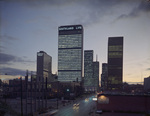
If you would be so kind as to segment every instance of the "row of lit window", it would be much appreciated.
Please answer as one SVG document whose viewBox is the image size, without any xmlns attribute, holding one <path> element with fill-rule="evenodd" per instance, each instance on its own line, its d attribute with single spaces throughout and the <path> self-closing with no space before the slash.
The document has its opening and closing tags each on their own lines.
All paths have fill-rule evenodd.
<svg viewBox="0 0 150 116">
<path fill-rule="evenodd" d="M 123 51 L 123 46 L 121 45 L 115 45 L 113 46 L 109 46 L 108 49 L 110 51 Z"/>
<path fill-rule="evenodd" d="M 68 80 L 66 81 L 71 80 L 72 80 L 76 81 L 77 77 L 79 81 L 81 77 L 81 71 L 77 71 L 76 72 L 74 71 L 72 72 L 68 71 L 70 72 L 64 71 L 66 72 L 58 72 L 58 79 L 61 80 Z"/>
<path fill-rule="evenodd" d="M 58 57 L 58 61 L 62 62 L 66 61 L 71 63 L 72 62 L 81 62 L 81 54 L 77 52 L 78 53 L 75 52 L 74 54 L 70 53 L 63 53 L 59 52 Z"/>
<path fill-rule="evenodd" d="M 81 34 L 77 34 L 75 35 L 61 35 L 59 36 L 58 45 L 59 48 L 66 48 L 77 47 L 81 47 L 82 45 L 82 35 Z"/>
<path fill-rule="evenodd" d="M 79 63 L 70 63 L 72 64 L 65 62 L 67 63 L 59 63 L 58 66 L 58 70 L 81 70 L 81 64 Z"/>
<path fill-rule="evenodd" d="M 120 84 L 121 82 L 120 78 L 118 77 L 109 77 L 108 80 L 109 83 L 112 84 Z"/>
<path fill-rule="evenodd" d="M 70 69 L 68 68 L 75 69 L 80 69 L 81 67 L 81 60 L 82 62 L 81 55 L 81 50 L 59 50 L 58 55 L 58 68 L 61 69 Z"/>
<path fill-rule="evenodd" d="M 81 55 L 81 49 L 60 49 L 62 50 L 58 50 L 58 55 L 62 55 L 66 54 L 67 56 L 67 54 L 72 55 Z"/>
<path fill-rule="evenodd" d="M 97 79 L 93 78 L 85 78 L 84 81 L 84 86 L 95 86 L 99 83 L 97 83 L 98 81 L 98 77 Z"/>
<path fill-rule="evenodd" d="M 109 52 L 108 54 L 109 58 L 121 58 L 123 54 L 121 53 L 123 52 Z"/>
<path fill-rule="evenodd" d="M 81 42 L 76 41 L 72 42 L 68 41 L 63 42 L 65 41 L 61 42 L 60 41 L 58 47 L 61 48 L 68 48 L 81 47 L 82 46 Z"/>
<path fill-rule="evenodd" d="M 69 64 L 71 63 L 65 62 L 67 63 L 59 63 L 58 66 L 58 70 L 81 70 L 81 63 L 74 63 L 76 62 Z"/>
</svg>

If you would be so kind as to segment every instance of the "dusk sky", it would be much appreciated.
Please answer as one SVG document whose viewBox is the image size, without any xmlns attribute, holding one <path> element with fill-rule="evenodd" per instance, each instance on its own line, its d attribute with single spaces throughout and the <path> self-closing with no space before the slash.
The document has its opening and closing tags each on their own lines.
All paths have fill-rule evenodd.
<svg viewBox="0 0 150 116">
<path fill-rule="evenodd" d="M 123 82 L 140 82 L 144 80 L 144 78 L 150 76 L 150 1 L 146 0 L 2 0 L 0 3 L 0 79 L 10 79 L 15 78 L 21 76 L 25 76 L 27 68 L 30 71 L 36 71 L 36 54 L 40 51 L 44 51 L 52 57 L 52 72 L 55 73 L 57 72 L 58 49 L 58 26 L 79 24 L 83 25 L 84 31 L 84 50 L 94 50 L 94 60 L 96 60 L 96 55 L 98 55 L 98 60 L 100 63 L 100 73 L 101 75 L 102 63 L 107 63 L 107 53 L 108 37 L 123 36 L 124 38 L 123 77 Z"/>
</svg>

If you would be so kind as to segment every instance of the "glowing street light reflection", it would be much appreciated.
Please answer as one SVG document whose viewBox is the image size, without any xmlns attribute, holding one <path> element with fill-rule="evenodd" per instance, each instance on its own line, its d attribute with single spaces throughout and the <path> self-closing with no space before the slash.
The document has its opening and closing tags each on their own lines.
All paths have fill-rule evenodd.
<svg viewBox="0 0 150 116">
<path fill-rule="evenodd" d="M 88 102 L 90 100 L 87 98 L 86 97 L 85 102 Z"/>
<path fill-rule="evenodd" d="M 73 106 L 73 110 L 77 112 L 79 111 L 79 105 L 78 104 L 74 104 Z"/>
<path fill-rule="evenodd" d="M 99 98 L 98 96 L 98 103 L 103 104 L 108 104 L 109 102 L 109 98 L 103 95 L 102 94 Z"/>
</svg>

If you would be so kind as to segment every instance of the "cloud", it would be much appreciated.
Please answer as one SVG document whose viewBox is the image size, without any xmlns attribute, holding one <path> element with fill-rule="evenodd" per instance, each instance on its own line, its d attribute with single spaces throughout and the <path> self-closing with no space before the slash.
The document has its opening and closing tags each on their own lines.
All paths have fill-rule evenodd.
<svg viewBox="0 0 150 116">
<path fill-rule="evenodd" d="M 26 70 L 22 70 L 18 69 L 5 67 L 6 68 L 0 68 L 0 75 L 15 75 L 13 76 L 18 75 L 25 76 L 26 74 Z"/>
<path fill-rule="evenodd" d="M 150 11 L 150 2 L 146 1 L 140 1 L 142 2 L 138 5 L 139 6 L 132 10 L 132 11 L 128 16 L 132 17 L 136 17 L 140 15 L 140 13 L 149 13 Z"/>
<path fill-rule="evenodd" d="M 146 0 L 144 1 L 142 1 L 136 10 L 137 11 L 133 11 L 136 12 L 142 11 L 145 12 L 150 12 L 150 1 Z"/>
<path fill-rule="evenodd" d="M 48 17 L 48 20 L 54 20 L 54 21 L 56 20 L 52 18 L 54 17 L 58 17 L 58 19 L 60 19 L 60 18 L 64 21 L 70 19 L 72 21 L 68 22 L 68 20 L 67 23 L 76 24 L 81 24 L 85 26 L 85 25 L 94 24 L 101 21 L 105 15 L 111 15 L 112 11 L 115 9 L 117 9 L 116 5 L 121 5 L 126 2 L 124 1 L 129 1 L 127 0 L 108 0 L 110 1 L 104 0 L 15 0 L 19 5 L 19 3 L 22 5 L 26 8 L 34 9 L 34 11 L 39 11 L 39 8 L 41 12 L 43 9 L 46 13 L 49 10 L 50 17 Z M 37 17 L 34 19 L 28 20 L 30 23 L 30 21 L 32 22 L 36 20 L 39 20 L 39 16 L 37 19 Z M 7 0 L 10 2 L 11 2 L 11 0 Z M 61 21 L 59 20 L 58 21 L 59 21 L 58 23 Z M 53 11 L 55 12 L 50 12 Z M 51 14 L 54 13 L 56 14 Z M 52 17 L 51 19 L 49 18 Z M 55 21 L 57 22 L 57 20 Z M 65 17 L 65 20 L 64 19 Z"/>
<path fill-rule="evenodd" d="M 35 62 L 33 61 L 27 60 L 23 58 L 11 55 L 10 54 L 0 53 L 0 64 L 9 64 L 13 62 L 23 62 L 21 63 L 30 62 Z"/>
<path fill-rule="evenodd" d="M 4 35 L 0 35 L 0 38 L 1 42 L 8 43 L 10 43 L 10 41 L 14 41 L 19 40 L 17 38 L 10 36 L 9 36 L 5 34 Z"/>
<path fill-rule="evenodd" d="M 141 0 L 143 1 L 139 2 L 139 5 L 137 7 L 133 8 L 133 10 L 128 14 L 121 14 L 117 19 L 117 20 L 127 18 L 135 18 L 139 16 L 140 14 L 145 13 L 150 13 L 150 2 L 146 0 Z"/>
<path fill-rule="evenodd" d="M 11 36 L 9 36 L 5 34 L 6 35 L 0 35 L 0 38 L 3 40 L 18 40 L 18 39 Z"/>
<path fill-rule="evenodd" d="M 4 50 L 7 48 L 2 45 L 0 45 L 0 52 L 4 51 Z"/>
<path fill-rule="evenodd" d="M 15 56 L 9 55 L 4 53 L 0 53 L 0 64 L 6 64 L 10 62 L 10 61 L 14 61 L 15 60 Z"/>
<path fill-rule="evenodd" d="M 98 23 L 102 21 L 104 17 L 104 16 L 111 15 L 112 11 L 114 10 L 114 6 L 118 5 L 116 4 L 121 4 L 123 3 L 119 0 L 108 1 L 104 0 L 81 0 L 83 1 L 78 1 L 77 3 L 77 7 L 73 9 L 76 9 L 77 10 L 75 20 L 76 21 L 72 22 L 76 24 L 77 23 L 83 24 L 84 26 L 86 25 Z"/>
<path fill-rule="evenodd" d="M 150 68 L 145 69 L 148 71 L 150 71 Z"/>
<path fill-rule="evenodd" d="M 17 41 L 18 39 L 14 37 L 6 35 L 5 33 L 4 35 L 0 35 L 0 52 L 1 52 L 7 49 L 7 47 L 6 46 L 10 45 L 10 43 L 11 45 L 13 41 Z M 6 45 L 7 43 L 8 45 Z"/>
<path fill-rule="evenodd" d="M 112 13 L 117 13 L 114 11 L 118 10 L 119 12 L 121 6 L 125 6 L 131 3 L 131 0 L 90 0 L 13 0 L 13 5 L 14 3 L 14 1 L 18 4 L 22 5 L 23 7 L 21 8 L 25 8 L 30 9 L 34 11 L 39 11 L 39 15 L 40 17 L 34 17 L 30 19 L 29 19 L 26 21 L 31 23 L 34 22 L 39 22 L 39 20 L 45 21 L 46 20 L 50 25 L 49 21 L 55 22 L 56 24 L 60 25 L 61 23 L 66 24 L 81 24 L 85 26 L 87 25 L 94 24 L 98 23 L 103 21 L 103 19 L 106 15 L 109 16 L 114 14 Z M 40 14 L 41 10 L 42 12 L 44 9 L 44 12 L 49 12 L 49 17 L 45 18 L 44 13 Z M 124 17 L 122 16 L 126 17 L 125 14 L 121 14 L 120 18 Z M 144 9 L 143 5 L 139 6 L 139 7 Z M 10 2 L 12 1 L 10 0 L 6 0 Z M 44 17 L 42 20 L 41 16 Z M 53 19 L 56 17 L 57 17 L 57 19 Z M 62 19 L 61 21 L 58 19 Z M 135 0 L 138 1 L 139 3 L 139 0 Z M 119 9 L 118 7 L 119 5 Z M 69 18 L 69 22 L 68 20 Z M 124 4 L 125 2 L 125 5 Z M 52 12 L 53 11 L 55 12 Z M 61 22 L 62 21 L 64 22 Z"/>
<path fill-rule="evenodd" d="M 10 79 L 12 78 L 16 78 L 16 76 L 26 76 L 26 72 L 27 72 L 27 70 L 21 70 L 22 69 L 10 68 L 10 67 L 3 67 L 4 68 L 0 67 L 0 79 L 2 78 L 3 79 L 5 80 L 8 79 L 9 77 L 11 77 Z M 36 71 L 32 71 L 32 74 L 36 74 Z M 31 75 L 31 72 L 29 72 L 29 77 Z M 14 77 L 15 76 L 15 77 Z"/>
</svg>

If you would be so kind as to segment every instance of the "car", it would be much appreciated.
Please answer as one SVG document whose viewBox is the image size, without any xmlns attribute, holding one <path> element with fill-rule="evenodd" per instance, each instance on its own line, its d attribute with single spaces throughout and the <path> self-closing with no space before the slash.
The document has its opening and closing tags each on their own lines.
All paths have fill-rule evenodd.
<svg viewBox="0 0 150 116">
<path fill-rule="evenodd" d="M 76 106 L 79 106 L 80 104 L 81 103 L 77 103 Z"/>
<path fill-rule="evenodd" d="M 74 107 L 78 104 L 73 104 L 73 108 Z"/>
<path fill-rule="evenodd" d="M 101 114 L 102 112 L 102 110 L 97 110 L 96 112 L 97 114 Z"/>
<path fill-rule="evenodd" d="M 79 103 L 75 104 L 73 104 L 73 107 L 79 106 L 81 104 Z"/>
</svg>

